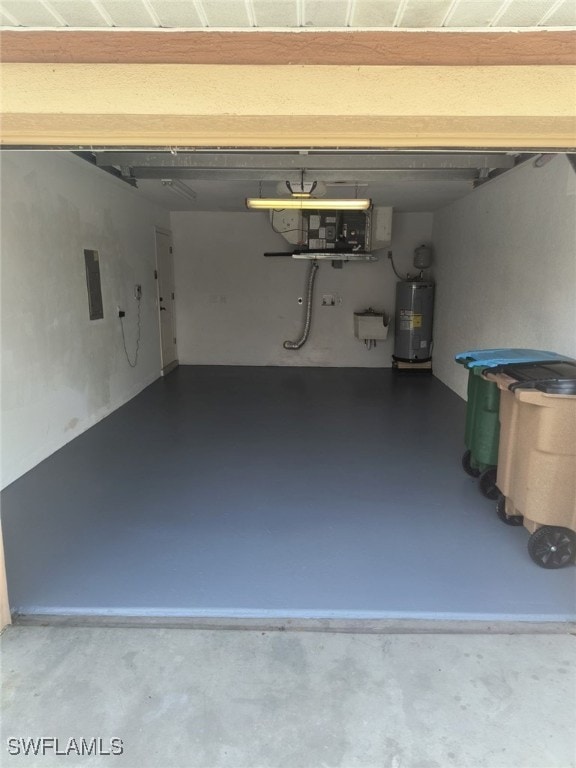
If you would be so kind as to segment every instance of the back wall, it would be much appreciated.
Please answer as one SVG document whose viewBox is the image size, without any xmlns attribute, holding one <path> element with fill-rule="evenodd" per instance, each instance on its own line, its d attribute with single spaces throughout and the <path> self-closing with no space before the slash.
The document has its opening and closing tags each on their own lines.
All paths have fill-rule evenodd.
<svg viewBox="0 0 576 768">
<path fill-rule="evenodd" d="M 305 297 L 305 285 L 309 262 L 285 258 L 264 258 L 264 252 L 285 251 L 291 248 L 282 237 L 272 231 L 267 213 L 257 212 L 224 213 L 178 212 L 171 214 L 174 247 L 178 352 L 180 362 L 186 364 L 390 367 L 393 347 L 393 329 L 386 340 L 370 351 L 353 336 L 353 313 L 370 307 L 393 314 L 396 279 L 385 251 L 379 251 L 380 261 L 373 263 L 353 262 L 344 264 L 343 269 L 333 269 L 330 262 L 322 263 L 316 278 L 313 321 L 309 341 L 300 351 L 285 350 L 282 342 L 300 337 L 304 307 L 298 304 L 298 297 Z M 414 248 L 431 239 L 432 213 L 394 213 L 392 249 L 397 267 L 402 273 L 411 269 Z M 334 306 L 322 306 L 322 294 L 334 294 L 339 302 Z"/>
</svg>

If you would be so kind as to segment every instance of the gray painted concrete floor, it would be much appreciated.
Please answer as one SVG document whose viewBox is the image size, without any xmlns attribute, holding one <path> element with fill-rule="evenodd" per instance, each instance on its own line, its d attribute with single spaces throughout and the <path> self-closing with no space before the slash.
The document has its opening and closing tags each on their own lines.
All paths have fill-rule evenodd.
<svg viewBox="0 0 576 768">
<path fill-rule="evenodd" d="M 3 529 L 12 608 L 23 613 L 225 617 L 416 618 L 560 620 L 576 618 L 576 567 L 553 572 L 540 569 L 527 557 L 527 531 L 506 526 L 496 519 L 495 505 L 478 494 L 477 483 L 461 471 L 465 403 L 434 377 L 411 377 L 380 369 L 353 369 L 182 367 L 144 392 L 8 487 L 2 494 Z"/>
<path fill-rule="evenodd" d="M 134 768 L 567 768 L 576 767 L 576 639 L 569 635 L 367 635 L 285 632 L 200 631 L 181 629 L 128 629 L 41 627 L 10 627 L 3 635 L 3 713 L 1 755 L 2 766 L 61 767 L 127 766 Z M 61 751 L 71 738 L 122 738 L 124 755 L 116 757 L 9 757 L 6 738 L 58 736 Z"/>
</svg>

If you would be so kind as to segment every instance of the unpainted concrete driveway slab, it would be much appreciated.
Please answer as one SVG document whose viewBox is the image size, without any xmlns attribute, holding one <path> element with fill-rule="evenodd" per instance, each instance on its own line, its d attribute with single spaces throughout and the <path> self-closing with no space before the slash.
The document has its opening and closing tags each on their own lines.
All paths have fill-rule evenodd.
<svg viewBox="0 0 576 768">
<path fill-rule="evenodd" d="M 9 627 L 3 636 L 3 684 L 2 765 L 50 768 L 64 766 L 136 768 L 538 768 L 569 768 L 576 765 L 576 643 L 572 635 L 388 635 L 136 628 L 20 627 Z M 122 740 L 122 756 L 56 756 L 52 747 L 42 756 L 9 755 L 7 739 L 57 737 L 60 751 L 66 751 L 70 739 L 101 739 L 104 748 L 114 736 Z"/>
</svg>

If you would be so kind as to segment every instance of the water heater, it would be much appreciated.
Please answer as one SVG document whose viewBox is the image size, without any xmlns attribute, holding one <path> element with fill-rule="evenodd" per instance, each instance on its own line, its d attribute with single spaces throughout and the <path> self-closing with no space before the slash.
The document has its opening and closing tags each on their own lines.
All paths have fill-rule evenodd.
<svg viewBox="0 0 576 768">
<path fill-rule="evenodd" d="M 432 353 L 432 331 L 434 300 L 434 283 L 422 280 L 406 280 L 397 283 L 396 294 L 394 360 L 409 363 L 422 363 L 430 360 Z"/>
</svg>

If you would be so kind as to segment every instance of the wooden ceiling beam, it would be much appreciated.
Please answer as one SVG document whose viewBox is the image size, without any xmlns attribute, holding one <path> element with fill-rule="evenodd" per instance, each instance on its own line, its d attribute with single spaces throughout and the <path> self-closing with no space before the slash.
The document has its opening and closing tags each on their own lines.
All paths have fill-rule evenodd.
<svg viewBox="0 0 576 768">
<path fill-rule="evenodd" d="M 22 29 L 3 31 L 0 60 L 9 63 L 98 63 L 123 64 L 341 65 L 401 66 L 485 66 L 568 65 L 576 63 L 576 31 L 486 32 L 310 32 L 260 32 L 133 31 L 115 30 L 93 31 L 31 31 Z"/>
</svg>

